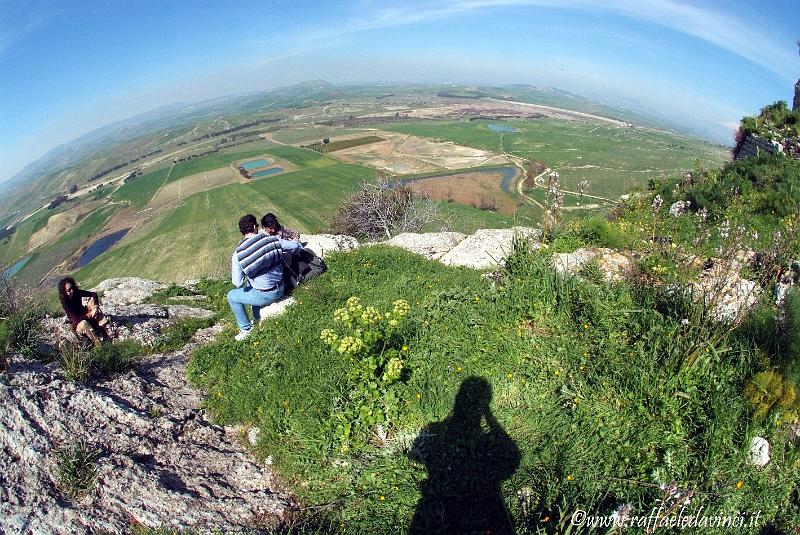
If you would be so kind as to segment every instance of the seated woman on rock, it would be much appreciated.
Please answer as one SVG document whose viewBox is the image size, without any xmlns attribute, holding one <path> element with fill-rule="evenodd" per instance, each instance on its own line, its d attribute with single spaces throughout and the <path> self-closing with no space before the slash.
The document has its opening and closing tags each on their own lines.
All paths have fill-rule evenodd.
<svg viewBox="0 0 800 535">
<path fill-rule="evenodd" d="M 261 226 L 265 233 L 272 235 L 284 240 L 289 240 L 300 241 L 300 235 L 298 231 L 281 225 L 276 216 L 272 213 L 268 213 L 261 218 Z"/>
<path fill-rule="evenodd" d="M 95 345 L 99 345 L 101 340 L 111 340 L 107 326 L 109 322 L 100 309 L 99 299 L 97 293 L 80 289 L 72 277 L 67 277 L 60 280 L 58 284 L 60 302 L 72 326 L 73 331 L 77 334 L 87 336 Z M 83 297 L 89 298 L 88 305 L 84 305 Z"/>
</svg>

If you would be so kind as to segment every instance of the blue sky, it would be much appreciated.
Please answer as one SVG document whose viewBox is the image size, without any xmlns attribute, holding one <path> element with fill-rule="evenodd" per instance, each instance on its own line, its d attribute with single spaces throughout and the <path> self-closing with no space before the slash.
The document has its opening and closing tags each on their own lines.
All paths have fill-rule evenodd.
<svg viewBox="0 0 800 535">
<path fill-rule="evenodd" d="M 743 115 L 756 113 L 761 106 L 780 99 L 791 101 L 794 83 L 800 75 L 800 56 L 795 42 L 800 35 L 800 10 L 796 0 L 715 1 L 645 0 L 430 0 L 422 2 L 339 1 L 192 0 L 0 1 L 0 180 L 6 179 L 54 147 L 108 123 L 170 103 L 266 89 L 319 78 L 336 83 L 390 81 L 486 83 L 521 83 L 557 87 L 592 98 L 624 102 L 684 124 L 716 133 L 717 140 L 724 141 Z"/>
</svg>

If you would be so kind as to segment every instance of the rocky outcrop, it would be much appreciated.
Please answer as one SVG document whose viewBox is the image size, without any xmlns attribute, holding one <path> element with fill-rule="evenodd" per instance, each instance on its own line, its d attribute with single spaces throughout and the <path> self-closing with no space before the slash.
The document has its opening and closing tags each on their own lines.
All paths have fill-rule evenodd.
<svg viewBox="0 0 800 535">
<path fill-rule="evenodd" d="M 133 277 L 122 277 L 109 279 L 104 281 L 91 290 L 102 293 L 102 302 L 105 308 L 111 305 L 119 305 L 136 304 L 141 303 L 148 299 L 158 290 L 166 289 L 168 286 L 162 283 L 155 281 Z"/>
<path fill-rule="evenodd" d="M 711 259 L 707 268 L 699 276 L 697 281 L 691 286 L 692 296 L 695 300 L 703 302 L 710 311 L 714 319 L 721 322 L 735 323 L 741 320 L 744 316 L 757 302 L 760 291 L 758 284 L 754 281 L 746 279 L 741 276 L 742 262 L 736 259 L 729 261 L 718 259 Z"/>
<path fill-rule="evenodd" d="M 447 265 L 470 267 L 476 269 L 489 269 L 502 265 L 505 259 L 512 250 L 513 239 L 516 235 L 525 239 L 534 240 L 540 238 L 541 230 L 527 227 L 515 227 L 508 229 L 480 229 L 460 242 L 440 258 L 441 262 Z"/>
<path fill-rule="evenodd" d="M 132 277 L 105 280 L 93 290 L 103 293 L 101 300 L 103 311 L 111 321 L 110 328 L 113 338 L 117 340 L 133 340 L 144 345 L 151 346 L 157 342 L 162 332 L 177 320 L 186 318 L 209 319 L 214 316 L 213 312 L 205 309 L 181 304 L 162 306 L 143 302 L 150 298 L 157 291 L 168 287 L 158 282 Z M 63 341 L 78 342 L 73 332 L 66 317 L 54 318 L 49 317 L 42 320 L 42 335 L 39 346 L 39 352 L 48 355 L 56 355 Z"/>
<path fill-rule="evenodd" d="M 466 238 L 465 234 L 454 232 L 437 232 L 435 233 L 402 233 L 382 243 L 386 245 L 396 246 L 429 259 L 439 259 L 451 250 Z"/>
<path fill-rule="evenodd" d="M 595 262 L 606 281 L 613 282 L 619 282 L 629 275 L 634 263 L 628 255 L 606 248 L 581 248 L 569 253 L 557 253 L 553 255 L 553 265 L 558 273 L 576 275 L 591 262 Z"/>
<path fill-rule="evenodd" d="M 0 471 L 3 481 L 0 509 L 0 533 L 48 533 L 127 532 L 131 523 L 197 531 L 240 531 L 276 523 L 294 503 L 279 488 L 270 469 L 258 463 L 243 449 L 238 432 L 213 424 L 201 408 L 203 393 L 190 387 L 185 380 L 185 365 L 193 348 L 213 338 L 222 328 L 217 326 L 198 332 L 191 343 L 177 352 L 149 356 L 133 370 L 89 386 L 66 381 L 58 365 L 13 358 L 0 386 Z M 97 483 L 85 498 L 72 502 L 61 493 L 56 476 L 55 450 L 80 438 L 99 451 Z"/>
<path fill-rule="evenodd" d="M 359 244 L 356 238 L 350 236 L 326 234 L 321 234 L 317 235 L 303 235 L 305 245 L 321 258 L 332 252 L 341 252 L 353 250 L 358 248 Z"/>
</svg>

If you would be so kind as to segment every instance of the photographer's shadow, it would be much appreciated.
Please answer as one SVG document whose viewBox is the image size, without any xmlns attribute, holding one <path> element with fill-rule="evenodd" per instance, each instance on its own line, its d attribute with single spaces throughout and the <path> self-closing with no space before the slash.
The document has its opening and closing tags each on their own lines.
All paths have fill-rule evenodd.
<svg viewBox="0 0 800 535">
<path fill-rule="evenodd" d="M 414 442 L 411 453 L 413 459 L 425 464 L 429 476 L 420 486 L 422 494 L 409 530 L 413 534 L 455 533 L 514 534 L 513 523 L 501 493 L 500 483 L 514 474 L 519 464 L 520 454 L 516 445 L 494 418 L 489 406 L 492 396 L 491 387 L 485 379 L 471 376 L 463 381 L 456 396 L 452 414 L 445 419 L 428 425 Z"/>
</svg>

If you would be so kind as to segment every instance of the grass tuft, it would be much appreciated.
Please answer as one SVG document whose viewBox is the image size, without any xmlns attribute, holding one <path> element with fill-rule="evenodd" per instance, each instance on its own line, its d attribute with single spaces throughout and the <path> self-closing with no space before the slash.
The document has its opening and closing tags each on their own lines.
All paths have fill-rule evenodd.
<svg viewBox="0 0 800 535">
<path fill-rule="evenodd" d="M 61 490 L 65 497 L 72 500 L 79 500 L 87 495 L 94 487 L 98 473 L 96 463 L 102 452 L 81 438 L 80 440 L 64 446 L 55 452 L 56 476 Z"/>
</svg>

